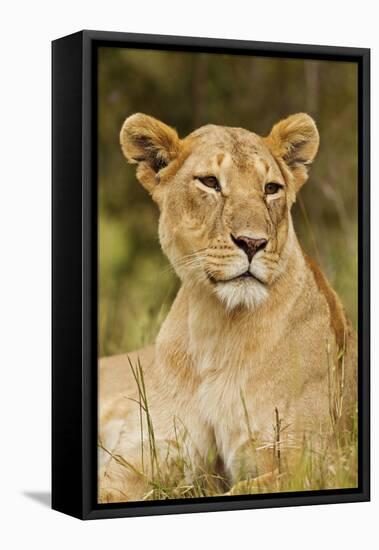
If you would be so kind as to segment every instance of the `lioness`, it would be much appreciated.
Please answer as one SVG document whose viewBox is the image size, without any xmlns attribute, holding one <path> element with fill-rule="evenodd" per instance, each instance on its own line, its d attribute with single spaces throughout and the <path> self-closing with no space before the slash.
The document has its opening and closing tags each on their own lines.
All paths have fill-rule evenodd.
<svg viewBox="0 0 379 550">
<path fill-rule="evenodd" d="M 211 449 L 217 454 L 225 475 L 231 484 L 275 470 L 271 443 L 280 441 L 284 453 L 292 448 L 308 433 L 318 433 L 343 422 L 349 417 L 355 398 L 355 337 L 338 298 L 317 266 L 301 249 L 293 227 L 291 209 L 298 192 L 307 179 L 307 168 L 313 160 L 319 147 L 319 135 L 313 118 L 301 112 L 278 122 L 266 138 L 244 129 L 207 124 L 181 140 L 174 129 L 147 115 L 136 113 L 125 120 L 120 134 L 122 151 L 129 162 L 137 164 L 137 178 L 160 208 L 159 235 L 160 243 L 181 281 L 182 285 L 153 347 L 130 354 L 100 360 L 99 382 L 99 432 L 100 446 L 99 501 L 104 502 L 138 500 L 146 495 L 154 468 L 174 471 L 179 446 L 177 437 L 183 437 L 192 470 L 204 468 Z M 142 385 L 138 363 L 142 366 L 148 409 L 137 389 L 135 375 Z M 151 425 L 154 431 L 153 462 L 149 457 L 152 451 Z M 275 428 L 286 427 L 280 435 Z"/>
</svg>

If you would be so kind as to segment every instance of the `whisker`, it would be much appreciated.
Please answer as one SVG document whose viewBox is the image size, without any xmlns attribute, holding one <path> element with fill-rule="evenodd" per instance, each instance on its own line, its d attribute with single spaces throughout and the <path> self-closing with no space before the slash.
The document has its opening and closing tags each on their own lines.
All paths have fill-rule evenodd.
<svg viewBox="0 0 379 550">
<path fill-rule="evenodd" d="M 172 262 L 173 266 L 176 267 L 186 266 L 190 266 L 194 264 L 200 264 L 203 259 L 204 261 L 205 257 L 204 255 L 199 255 L 192 257 L 187 257 L 181 258 Z"/>
<path fill-rule="evenodd" d="M 200 264 L 205 257 L 201 252 L 206 250 L 206 247 L 195 252 L 186 255 L 171 262 L 171 265 L 167 266 L 161 270 L 162 273 L 166 273 L 174 270 L 179 267 L 190 267 L 191 265 Z"/>
</svg>

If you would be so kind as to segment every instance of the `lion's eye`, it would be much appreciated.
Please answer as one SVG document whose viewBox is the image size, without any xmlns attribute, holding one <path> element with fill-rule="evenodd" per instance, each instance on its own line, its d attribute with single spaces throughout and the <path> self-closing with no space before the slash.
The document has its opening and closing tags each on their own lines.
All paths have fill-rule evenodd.
<svg viewBox="0 0 379 550">
<path fill-rule="evenodd" d="M 206 176 L 204 177 L 197 177 L 198 180 L 204 185 L 208 187 L 212 188 L 217 191 L 221 191 L 221 187 L 217 178 L 213 176 Z"/>
<path fill-rule="evenodd" d="M 274 194 L 278 192 L 282 187 L 281 185 L 276 183 L 270 182 L 265 185 L 265 193 L 266 195 L 270 194 Z"/>
</svg>

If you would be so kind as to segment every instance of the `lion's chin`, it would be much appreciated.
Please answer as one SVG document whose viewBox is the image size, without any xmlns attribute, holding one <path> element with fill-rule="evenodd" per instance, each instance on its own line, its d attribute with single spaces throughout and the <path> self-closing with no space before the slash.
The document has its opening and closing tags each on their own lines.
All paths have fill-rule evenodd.
<svg viewBox="0 0 379 550">
<path fill-rule="evenodd" d="M 265 301 L 268 296 L 268 289 L 263 284 L 256 280 L 252 279 L 248 279 L 244 280 L 240 280 L 224 282 L 218 282 L 215 286 L 215 293 L 229 311 L 239 307 L 245 307 L 249 309 L 255 309 Z"/>
</svg>

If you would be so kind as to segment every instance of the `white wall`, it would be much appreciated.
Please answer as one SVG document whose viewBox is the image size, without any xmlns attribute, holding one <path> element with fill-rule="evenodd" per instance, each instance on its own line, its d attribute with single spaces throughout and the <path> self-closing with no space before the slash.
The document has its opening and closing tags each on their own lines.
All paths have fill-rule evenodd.
<svg viewBox="0 0 379 550">
<path fill-rule="evenodd" d="M 0 251 L 1 387 L 0 402 L 1 480 L 0 491 L 1 523 L 0 538 L 9 537 L 5 548 L 78 548 L 82 545 L 88 548 L 212 548 L 247 547 L 300 549 L 377 547 L 379 507 L 376 498 L 378 454 L 374 453 L 373 473 L 374 499 L 372 503 L 117 520 L 83 523 L 50 510 L 25 494 L 29 492 L 45 493 L 49 490 L 50 472 L 50 120 L 50 40 L 83 28 L 305 43 L 371 47 L 373 56 L 373 152 L 378 150 L 377 114 L 378 80 L 378 34 L 374 0 L 344 1 L 319 0 L 311 2 L 288 0 L 257 2 L 240 0 L 211 2 L 148 0 L 134 2 L 111 0 L 68 0 L 53 2 L 35 0 L 30 2 L 7 2 L 2 5 L 0 84 L 0 129 L 1 151 L 0 174 Z M 378 276 L 377 233 L 379 226 L 378 216 L 373 216 L 373 281 Z M 376 154 L 373 160 L 373 208 L 378 206 Z M 373 327 L 378 319 L 378 290 L 374 288 Z M 378 399 L 373 399 L 373 409 L 378 410 Z"/>
</svg>

